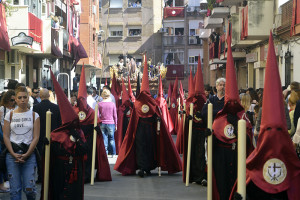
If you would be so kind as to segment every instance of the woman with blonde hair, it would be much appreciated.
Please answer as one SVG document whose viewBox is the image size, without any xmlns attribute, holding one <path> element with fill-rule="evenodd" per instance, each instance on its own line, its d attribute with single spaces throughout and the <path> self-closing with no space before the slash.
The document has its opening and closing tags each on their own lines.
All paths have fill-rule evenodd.
<svg viewBox="0 0 300 200">
<path fill-rule="evenodd" d="M 108 89 L 104 89 L 101 95 L 102 99 L 104 100 L 98 103 L 99 107 L 99 111 L 100 119 L 102 122 L 100 126 L 103 136 L 104 143 L 107 155 L 108 154 L 114 155 L 116 154 L 116 150 L 114 137 L 114 133 L 117 127 L 117 116 L 116 107 L 115 103 L 112 102 L 110 95 L 111 94 L 109 90 Z"/>
<path fill-rule="evenodd" d="M 243 96 L 242 94 L 241 100 L 241 104 L 243 107 L 245 111 L 247 117 L 250 121 L 252 126 L 254 126 L 254 112 L 252 112 L 249 110 L 251 106 L 251 96 L 248 94 L 244 94 Z"/>
</svg>

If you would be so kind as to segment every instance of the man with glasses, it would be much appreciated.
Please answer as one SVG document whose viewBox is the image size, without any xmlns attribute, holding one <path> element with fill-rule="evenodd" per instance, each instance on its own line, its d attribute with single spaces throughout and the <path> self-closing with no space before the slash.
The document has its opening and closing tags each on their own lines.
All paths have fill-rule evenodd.
<svg viewBox="0 0 300 200">
<path fill-rule="evenodd" d="M 38 105 L 36 104 L 40 103 L 39 90 L 38 88 L 33 88 L 32 91 L 32 95 L 33 101 L 34 99 L 33 105 Z"/>
</svg>

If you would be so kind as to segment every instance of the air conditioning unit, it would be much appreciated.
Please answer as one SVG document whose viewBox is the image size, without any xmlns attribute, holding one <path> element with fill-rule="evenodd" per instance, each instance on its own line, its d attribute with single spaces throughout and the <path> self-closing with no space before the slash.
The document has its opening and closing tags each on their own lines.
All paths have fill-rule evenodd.
<svg viewBox="0 0 300 200">
<path fill-rule="evenodd" d="M 162 33 L 167 33 L 167 29 L 165 28 L 160 28 L 159 32 Z"/>
<path fill-rule="evenodd" d="M 192 37 L 193 38 L 189 38 L 189 44 L 196 44 L 197 42 L 196 38 Z"/>
<path fill-rule="evenodd" d="M 196 7 L 187 7 L 187 12 L 194 12 L 195 8 Z"/>
</svg>

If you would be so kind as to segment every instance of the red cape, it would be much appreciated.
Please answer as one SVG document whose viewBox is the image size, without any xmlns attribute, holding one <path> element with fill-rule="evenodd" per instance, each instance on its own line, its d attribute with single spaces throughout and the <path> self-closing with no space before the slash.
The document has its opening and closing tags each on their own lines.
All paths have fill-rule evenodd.
<svg viewBox="0 0 300 200">
<path fill-rule="evenodd" d="M 138 124 L 140 118 L 146 118 L 151 117 L 155 114 L 161 118 L 161 130 L 159 135 L 160 145 L 159 147 L 160 149 L 159 161 L 162 171 L 168 171 L 169 174 L 178 172 L 182 170 L 182 166 L 180 157 L 176 150 L 170 134 L 168 131 L 167 126 L 165 121 L 162 117 L 156 101 L 152 98 L 150 94 L 142 90 L 140 94 L 137 98 L 132 111 L 132 114 L 125 137 L 122 144 L 117 161 L 115 165 L 114 169 L 118 171 L 124 175 L 135 174 L 137 167 L 136 168 L 135 145 L 135 137 Z M 144 113 L 141 108 L 146 104 L 150 107 L 148 112 Z"/>
<path fill-rule="evenodd" d="M 124 138 L 123 137 L 123 130 L 124 114 L 125 116 L 124 112 L 126 109 L 126 108 L 130 107 L 129 111 L 131 112 L 127 114 L 131 115 L 132 110 L 131 106 L 129 106 L 124 104 L 119 107 L 118 112 L 117 114 L 118 118 L 117 130 L 115 134 L 116 153 L 119 154 L 120 149 Z"/>
</svg>

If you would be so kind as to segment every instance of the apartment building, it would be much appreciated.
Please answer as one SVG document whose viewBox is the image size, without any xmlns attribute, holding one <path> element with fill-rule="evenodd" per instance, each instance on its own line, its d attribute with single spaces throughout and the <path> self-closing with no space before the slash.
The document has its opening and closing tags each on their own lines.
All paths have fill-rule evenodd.
<svg viewBox="0 0 300 200">
<path fill-rule="evenodd" d="M 116 65 L 122 57 L 125 62 L 127 58 L 131 57 L 135 58 L 138 64 L 142 64 L 143 53 L 146 53 L 147 57 L 152 59 L 152 62 L 155 66 L 158 62 L 162 62 L 162 58 L 161 35 L 160 30 L 162 27 L 162 20 L 163 16 L 162 5 L 163 1 L 159 0 L 101 0 L 99 24 L 100 28 L 99 34 L 99 51 L 102 58 L 103 71 L 96 76 L 99 77 L 103 77 L 102 82 L 104 85 L 105 78 L 110 78 L 109 70 L 111 66 Z"/>
<path fill-rule="evenodd" d="M 0 50 L 1 80 L 2 78 L 0 89 L 2 91 L 10 78 L 31 87 L 52 87 L 52 81 L 50 77 L 50 67 L 56 75 L 61 86 L 66 89 L 71 87 L 70 82 L 74 59 L 79 58 L 76 54 L 76 49 L 82 46 L 80 42 L 79 33 L 80 28 L 81 0 L 55 0 L 50 1 L 42 0 L 15 0 L 8 4 L 8 8 L 6 14 L 6 21 L 10 46 L 11 51 L 4 50 Z"/>
<path fill-rule="evenodd" d="M 232 28 L 232 42 L 233 56 L 237 73 L 238 87 L 243 88 L 251 87 L 258 88 L 263 87 L 263 81 L 267 50 L 267 46 L 266 44 L 271 30 L 273 30 L 274 18 L 277 6 L 275 1 L 271 0 L 255 1 L 241 1 L 219 0 L 214 4 L 208 4 L 208 7 L 212 9 L 204 21 L 204 28 L 212 30 L 209 47 L 209 65 L 211 73 L 210 85 L 215 85 L 215 80 L 219 77 L 224 77 L 226 69 L 227 49 L 227 45 L 226 41 L 230 24 Z"/>
<path fill-rule="evenodd" d="M 178 0 L 165 1 L 164 10 L 163 29 L 161 29 L 163 46 L 163 61 L 168 68 L 167 76 L 167 80 L 173 80 L 177 77 L 183 81 L 184 88 L 188 89 L 187 78 L 191 68 L 194 75 L 197 70 L 197 64 L 199 59 L 201 59 L 202 67 L 205 79 L 204 81 L 207 82 L 207 76 L 204 69 L 206 69 L 208 64 L 208 45 L 207 40 L 210 34 L 210 30 L 203 29 L 204 18 L 207 11 L 207 4 L 203 3 L 199 0 L 188 1 Z"/>
</svg>

